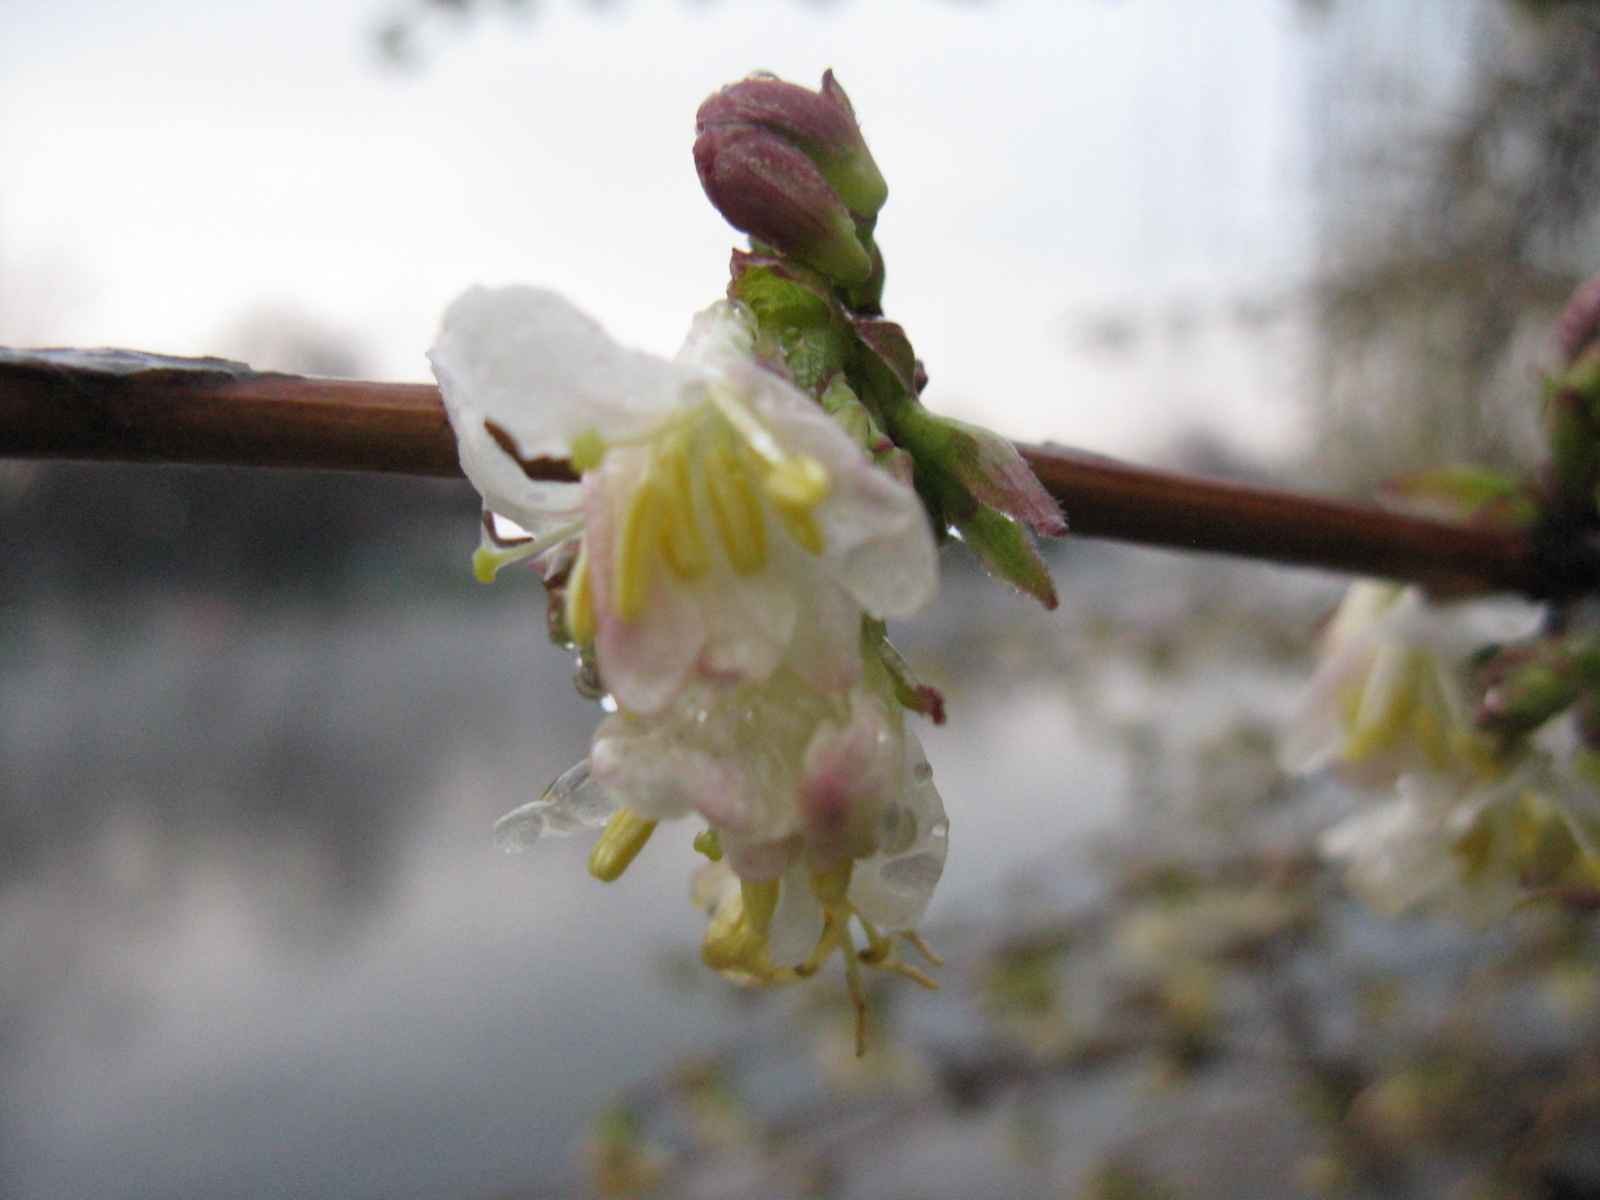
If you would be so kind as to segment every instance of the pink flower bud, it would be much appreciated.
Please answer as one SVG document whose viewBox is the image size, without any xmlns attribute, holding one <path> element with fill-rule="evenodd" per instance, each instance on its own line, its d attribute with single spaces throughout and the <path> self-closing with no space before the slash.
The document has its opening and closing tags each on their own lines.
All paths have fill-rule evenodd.
<svg viewBox="0 0 1600 1200">
<path fill-rule="evenodd" d="M 860 283 L 872 275 L 873 261 L 857 237 L 854 221 L 840 199 L 809 158 L 789 142 L 758 125 L 720 124 L 705 127 L 696 138 L 694 153 L 697 171 L 707 196 L 732 225 L 787 255 L 797 257 L 831 276 L 849 283 Z"/>
<path fill-rule="evenodd" d="M 1600 329 L 1600 276 L 1579 287 L 1568 302 L 1557 322 L 1554 339 L 1557 348 L 1566 363 L 1571 364 L 1592 346 Z"/>
<path fill-rule="evenodd" d="M 821 92 L 815 92 L 769 75 L 755 75 L 720 90 L 703 103 L 697 114 L 697 135 L 717 126 L 738 125 L 761 127 L 797 148 L 811 160 L 846 207 L 865 220 L 874 217 L 886 199 L 887 189 L 862 136 L 848 98 L 829 70 L 824 74 Z"/>
</svg>

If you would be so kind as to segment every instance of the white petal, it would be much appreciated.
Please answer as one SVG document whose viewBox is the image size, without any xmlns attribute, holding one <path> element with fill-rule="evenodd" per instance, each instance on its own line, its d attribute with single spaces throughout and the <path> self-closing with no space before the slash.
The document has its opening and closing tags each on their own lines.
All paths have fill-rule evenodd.
<svg viewBox="0 0 1600 1200">
<path fill-rule="evenodd" d="M 877 617 L 907 617 L 925 608 L 937 591 L 937 554 L 925 512 L 915 492 L 880 469 L 816 403 L 782 379 L 748 361 L 727 364 L 725 374 L 787 453 L 810 455 L 830 474 L 830 493 L 815 508 L 815 518 L 824 537 L 829 569 L 868 612 Z"/>
<path fill-rule="evenodd" d="M 540 799 L 519 807 L 496 822 L 492 840 L 496 848 L 509 853 L 525 852 L 543 836 L 563 836 L 604 826 L 619 806 L 609 791 L 591 777 L 587 759 L 566 771 L 548 788 Z"/>
<path fill-rule="evenodd" d="M 618 345 L 592 320 L 554 293 L 526 288 L 489 289 L 477 287 L 460 297 L 447 311 L 440 336 L 429 354 L 456 437 L 461 465 L 489 506 L 540 536 L 560 512 L 569 518 L 578 506 L 573 486 L 531 481 L 485 426 L 489 421 L 510 438 L 522 459 L 566 458 L 575 435 L 592 429 L 607 437 L 632 432 L 678 401 L 684 373 L 670 363 Z"/>
<path fill-rule="evenodd" d="M 795 862 L 782 876 L 777 902 L 768 928 L 768 949 L 773 964 L 780 968 L 791 968 L 805 962 L 816 948 L 823 931 L 825 917 L 822 906 L 815 896 L 811 883 L 809 868 L 803 859 Z"/>
<path fill-rule="evenodd" d="M 948 822 L 923 751 L 913 732 L 905 732 L 905 794 L 885 804 L 881 818 L 879 850 L 875 855 L 857 862 L 848 895 L 860 916 L 888 930 L 906 929 L 919 922 L 944 867 L 948 846 Z"/>
</svg>

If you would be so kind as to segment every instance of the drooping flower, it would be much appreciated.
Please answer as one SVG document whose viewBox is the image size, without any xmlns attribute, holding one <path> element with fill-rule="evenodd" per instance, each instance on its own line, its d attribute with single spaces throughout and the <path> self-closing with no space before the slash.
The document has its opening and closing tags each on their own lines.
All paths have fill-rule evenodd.
<svg viewBox="0 0 1600 1200">
<path fill-rule="evenodd" d="M 1600 867 L 1590 831 L 1596 801 L 1592 780 L 1580 779 L 1581 747 L 1559 745 L 1561 721 L 1530 739 L 1507 739 L 1484 727 L 1469 685 L 1469 667 L 1485 650 L 1529 638 L 1543 621 L 1543 606 L 1507 598 L 1433 604 L 1417 589 L 1363 580 L 1351 586 L 1325 635 L 1318 670 L 1285 740 L 1282 756 L 1287 768 L 1304 773 L 1332 764 L 1350 782 L 1375 794 L 1372 801 L 1322 835 L 1320 850 L 1347 866 L 1352 887 L 1377 908 L 1393 913 L 1448 890 L 1502 899 L 1588 879 Z"/>
<path fill-rule="evenodd" d="M 1316 672 L 1287 732 L 1281 756 L 1287 769 L 1304 774 L 1332 764 L 1358 785 L 1387 786 L 1406 773 L 1476 775 L 1497 770 L 1493 747 L 1473 723 L 1465 673 L 1471 658 L 1488 647 L 1524 638 L 1538 629 L 1543 607 L 1514 599 L 1474 600 L 1434 605 L 1417 588 L 1365 580 L 1351 585 L 1324 635 Z"/>
<path fill-rule="evenodd" d="M 766 983 L 837 946 L 856 964 L 844 923 L 854 915 L 868 931 L 869 957 L 887 930 L 904 930 L 919 917 L 943 860 L 944 819 L 915 738 L 907 731 L 875 623 L 921 610 L 936 590 L 936 554 L 927 519 L 912 488 L 881 469 L 819 406 L 758 355 L 754 327 L 742 309 L 722 302 L 697 318 L 682 352 L 672 363 L 622 348 L 561 298 L 542 290 L 479 288 L 458 299 L 431 354 L 463 462 L 487 509 L 527 529 L 526 542 L 479 552 L 488 568 L 561 545 L 563 638 L 588 653 L 613 709 L 595 733 L 589 759 L 499 826 L 504 845 L 605 824 L 590 869 L 604 879 L 620 874 L 660 821 L 697 813 L 710 827 L 697 843 L 738 877 L 745 913 L 781 912 L 784 919 L 745 922 L 771 969 L 735 972 Z M 547 459 L 570 461 L 580 482 L 550 482 Z M 706 958 L 720 966 L 720 935 L 714 918 Z"/>
</svg>

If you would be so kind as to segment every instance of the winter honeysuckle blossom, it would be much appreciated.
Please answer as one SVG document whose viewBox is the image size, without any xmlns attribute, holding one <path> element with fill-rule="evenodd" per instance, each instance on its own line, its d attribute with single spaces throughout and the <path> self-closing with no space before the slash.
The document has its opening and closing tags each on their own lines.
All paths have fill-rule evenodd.
<svg viewBox="0 0 1600 1200">
<path fill-rule="evenodd" d="M 1509 599 L 1430 603 L 1417 588 L 1365 581 L 1351 586 L 1325 635 L 1318 670 L 1284 741 L 1285 766 L 1302 773 L 1332 764 L 1352 783 L 1375 794 L 1372 802 L 1323 835 L 1323 852 L 1348 864 L 1352 885 L 1377 907 L 1394 912 L 1451 888 L 1505 896 L 1579 880 L 1600 882 L 1594 768 L 1566 714 L 1524 742 L 1499 739 L 1476 723 L 1468 676 L 1473 662 L 1488 649 L 1532 637 L 1543 619 L 1543 606 Z"/>
<path fill-rule="evenodd" d="M 671 362 L 623 348 L 563 299 L 544 290 L 477 288 L 451 306 L 431 358 L 458 442 L 461 463 L 491 512 L 527 529 L 529 539 L 508 545 L 491 536 L 479 553 L 480 575 L 517 558 L 548 551 L 561 598 L 554 623 L 592 666 L 611 709 L 596 731 L 588 760 L 501 824 L 503 844 L 605 824 L 590 867 L 602 879 L 620 874 L 659 821 L 698 813 L 709 828 L 695 841 L 735 888 L 696 887 L 712 917 L 706 960 L 747 981 L 778 982 L 814 968 L 837 947 L 853 973 L 858 960 L 913 972 L 894 955 L 890 935 L 916 923 L 943 865 L 945 817 L 872 631 L 878 620 L 908 616 L 927 605 L 937 587 L 936 551 L 925 514 L 911 486 L 886 472 L 776 365 L 760 357 L 749 315 L 725 301 L 699 315 L 680 354 Z M 580 482 L 547 482 L 529 465 L 540 459 L 568 459 Z M 868 947 L 856 955 L 847 921 L 859 921 Z"/>
</svg>

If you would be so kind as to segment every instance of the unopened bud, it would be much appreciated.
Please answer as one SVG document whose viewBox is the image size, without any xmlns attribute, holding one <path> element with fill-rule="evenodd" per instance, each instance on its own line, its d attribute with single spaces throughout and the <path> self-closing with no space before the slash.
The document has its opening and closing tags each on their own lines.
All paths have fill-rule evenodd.
<svg viewBox="0 0 1600 1200">
<path fill-rule="evenodd" d="M 1571 364 L 1593 345 L 1600 330 L 1600 276 L 1577 288 L 1557 320 L 1554 337 L 1555 343 L 1565 363 Z"/>
<path fill-rule="evenodd" d="M 708 197 L 731 224 L 782 253 L 800 259 L 841 283 L 860 285 L 872 279 L 876 266 L 868 231 L 887 190 L 862 139 L 847 99 L 829 75 L 820 94 L 768 76 L 752 77 L 723 89 L 705 101 L 698 113 L 694 151 L 697 172 Z"/>
<path fill-rule="evenodd" d="M 768 75 L 756 75 L 722 89 L 704 102 L 697 114 L 697 134 L 717 126 L 758 126 L 797 148 L 811 161 L 847 208 L 867 221 L 874 217 L 886 199 L 888 189 L 867 147 L 846 94 L 828 70 L 819 93 Z"/>
</svg>

